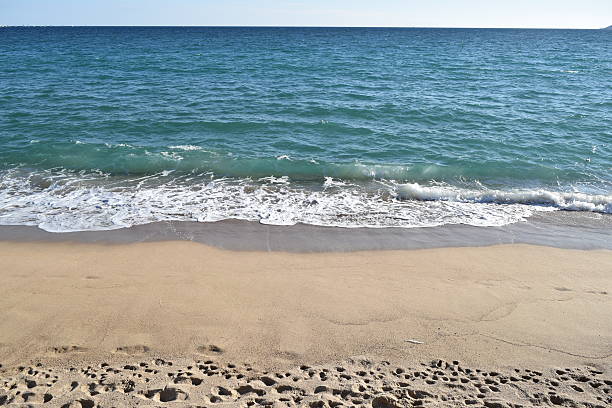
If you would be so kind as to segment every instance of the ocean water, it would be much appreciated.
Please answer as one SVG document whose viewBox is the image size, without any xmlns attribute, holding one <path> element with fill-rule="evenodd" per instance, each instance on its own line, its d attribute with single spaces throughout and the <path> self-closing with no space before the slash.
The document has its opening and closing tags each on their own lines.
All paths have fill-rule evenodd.
<svg viewBox="0 0 612 408">
<path fill-rule="evenodd" d="M 111 229 L 163 220 L 208 221 L 239 219 L 286 225 L 299 223 L 349 227 L 421 227 L 451 224 L 498 226 L 521 221 L 540 211 L 588 211 L 606 218 L 612 211 L 612 32 L 599 30 L 393 29 L 341 28 L 4 28 L 0 28 L 0 225 L 34 225 L 53 232 Z"/>
</svg>

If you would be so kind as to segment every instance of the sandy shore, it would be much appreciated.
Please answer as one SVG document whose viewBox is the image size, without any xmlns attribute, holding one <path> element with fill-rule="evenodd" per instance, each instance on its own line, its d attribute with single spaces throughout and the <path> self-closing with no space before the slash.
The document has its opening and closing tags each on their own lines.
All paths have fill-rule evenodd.
<svg viewBox="0 0 612 408">
<path fill-rule="evenodd" d="M 449 406 L 509 404 L 605 406 L 612 403 L 612 251 L 585 251 L 521 245 L 370 252 L 302 254 L 226 251 L 191 242 L 159 242 L 122 245 L 0 242 L 0 403 L 42 403 L 46 406 L 114 406 L 176 404 L 197 406 L 223 403 L 238 405 L 273 403 L 283 406 L 334 406 L 338 405 L 397 406 Z"/>
</svg>

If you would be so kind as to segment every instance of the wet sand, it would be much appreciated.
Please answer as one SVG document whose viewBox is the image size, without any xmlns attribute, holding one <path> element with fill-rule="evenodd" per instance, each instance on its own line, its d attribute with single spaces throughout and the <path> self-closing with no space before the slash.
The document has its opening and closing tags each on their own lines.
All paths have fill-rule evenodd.
<svg viewBox="0 0 612 408">
<path fill-rule="evenodd" d="M 37 242 L 0 242 L 0 379 L 0 403 L 41 403 L 50 406 L 116 406 L 178 404 L 195 406 L 265 404 L 327 406 L 463 406 L 562 405 L 593 406 L 611 404 L 612 334 L 612 252 L 608 250 L 574 250 L 525 245 L 338 253 L 295 253 L 222 250 L 194 242 L 176 241 L 126 244 L 80 244 Z"/>
<path fill-rule="evenodd" d="M 19 242 L 59 242 L 124 244 L 142 242 L 179 241 L 192 241 L 219 248 L 241 251 L 265 251 L 305 253 L 314 252 L 342 252 L 460 247 L 474 247 L 510 244 L 527 244 L 569 249 L 612 249 L 610 234 L 612 227 L 612 215 L 584 212 L 555 211 L 537 213 L 526 221 L 497 227 L 480 227 L 465 225 L 448 225 L 426 228 L 341 228 L 300 224 L 294 225 L 269 225 L 243 220 L 226 220 L 214 222 L 188 222 L 174 221 L 158 222 L 111 230 L 66 232 L 58 233 L 44 231 L 35 226 L 0 226 L 0 241 Z"/>
</svg>

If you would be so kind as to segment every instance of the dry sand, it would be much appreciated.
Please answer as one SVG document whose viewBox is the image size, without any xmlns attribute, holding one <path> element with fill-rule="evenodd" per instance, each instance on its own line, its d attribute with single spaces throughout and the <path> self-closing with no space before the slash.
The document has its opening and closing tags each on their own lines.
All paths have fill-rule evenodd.
<svg viewBox="0 0 612 408">
<path fill-rule="evenodd" d="M 122 245 L 0 242 L 0 404 L 100 407 L 143 405 L 207 406 L 275 404 L 279 406 L 487 406 L 491 407 L 543 405 L 604 406 L 612 405 L 612 252 L 571 250 L 521 245 L 472 248 L 305 254 L 224 251 L 195 243 L 178 241 Z"/>
</svg>

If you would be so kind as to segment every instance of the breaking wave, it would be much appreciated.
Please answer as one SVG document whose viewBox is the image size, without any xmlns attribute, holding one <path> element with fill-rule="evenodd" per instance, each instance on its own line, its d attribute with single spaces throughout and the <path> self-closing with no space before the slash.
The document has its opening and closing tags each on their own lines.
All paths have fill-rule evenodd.
<svg viewBox="0 0 612 408">
<path fill-rule="evenodd" d="M 101 172 L 54 170 L 32 172 L 13 170 L 0 172 L 0 225 L 35 225 L 50 232 L 59 232 L 114 229 L 161 221 L 185 221 L 208 222 L 232 219 L 255 221 L 266 224 L 283 225 L 306 224 L 352 228 L 359 227 L 381 228 L 390 227 L 412 228 L 456 224 L 479 226 L 500 226 L 524 220 L 537 211 L 570 210 L 612 213 L 612 196 L 538 190 L 506 191 L 487 189 L 481 186 L 468 189 L 447 185 L 404 184 L 386 180 L 363 182 L 326 177 L 323 181 L 297 182 L 288 177 L 238 178 L 218 177 L 211 173 L 183 174 L 168 171 L 137 177 L 122 177 Z"/>
<path fill-rule="evenodd" d="M 398 189 L 400 198 L 407 200 L 440 201 L 468 203 L 517 204 L 545 206 L 565 210 L 598 212 L 603 213 L 612 213 L 612 195 L 593 195 L 577 192 L 558 192 L 539 189 L 535 190 L 514 190 L 510 191 L 492 190 L 466 190 L 450 187 L 429 187 L 416 184 L 403 184 Z"/>
</svg>

